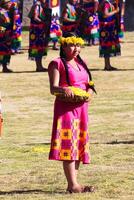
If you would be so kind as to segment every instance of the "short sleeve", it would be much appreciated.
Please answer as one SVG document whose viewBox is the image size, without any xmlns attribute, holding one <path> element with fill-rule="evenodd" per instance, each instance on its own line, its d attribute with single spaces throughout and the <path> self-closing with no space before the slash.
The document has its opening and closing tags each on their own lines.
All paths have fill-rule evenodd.
<svg viewBox="0 0 134 200">
<path fill-rule="evenodd" d="M 62 63 L 60 58 L 56 58 L 58 59 L 53 59 L 55 60 L 51 61 L 48 67 L 48 70 L 50 70 L 54 68 L 56 68 L 60 73 L 63 69 Z"/>
</svg>

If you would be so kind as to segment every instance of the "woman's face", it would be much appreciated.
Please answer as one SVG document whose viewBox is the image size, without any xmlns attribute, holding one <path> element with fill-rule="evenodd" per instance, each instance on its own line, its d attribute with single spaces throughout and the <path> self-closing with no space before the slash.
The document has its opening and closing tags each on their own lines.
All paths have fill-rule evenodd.
<svg viewBox="0 0 134 200">
<path fill-rule="evenodd" d="M 81 49 L 81 45 L 79 44 L 65 44 L 63 47 L 63 49 L 67 59 L 72 59 L 78 56 L 80 52 Z"/>
</svg>

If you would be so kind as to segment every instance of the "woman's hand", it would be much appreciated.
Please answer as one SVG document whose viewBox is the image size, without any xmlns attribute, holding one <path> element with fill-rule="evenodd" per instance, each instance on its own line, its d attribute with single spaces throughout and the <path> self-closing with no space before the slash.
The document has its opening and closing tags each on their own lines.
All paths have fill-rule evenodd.
<svg viewBox="0 0 134 200">
<path fill-rule="evenodd" d="M 65 97 L 69 97 L 73 98 L 74 96 L 73 90 L 72 92 L 68 87 L 64 87 L 63 89 L 65 96 Z"/>
<path fill-rule="evenodd" d="M 93 94 L 94 93 L 92 89 L 90 87 L 87 92 L 90 94 L 88 99 L 85 101 L 91 102 Z"/>
</svg>

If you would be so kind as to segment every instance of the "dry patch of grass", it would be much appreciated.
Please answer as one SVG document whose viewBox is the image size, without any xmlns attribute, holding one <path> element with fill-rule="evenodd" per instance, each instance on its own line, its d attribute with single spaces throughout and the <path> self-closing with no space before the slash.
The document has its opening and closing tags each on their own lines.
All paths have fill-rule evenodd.
<svg viewBox="0 0 134 200">
<path fill-rule="evenodd" d="M 73 200 L 77 199 L 81 200 L 85 200 L 89 199 L 94 200 L 116 200 L 132 200 L 134 195 L 133 189 L 134 181 L 134 174 L 133 170 L 134 166 L 134 161 L 133 157 L 134 153 L 134 126 L 133 122 L 134 110 L 134 59 L 133 55 L 134 43 L 133 33 L 126 33 L 126 42 L 122 44 L 122 56 L 118 58 L 112 58 L 113 65 L 118 67 L 120 71 L 110 72 L 103 71 L 103 59 L 98 58 L 98 47 L 86 47 L 82 49 L 82 56 L 87 62 L 92 71 L 98 94 L 94 96 L 89 110 L 90 122 L 89 126 L 91 143 L 90 147 L 91 157 L 91 165 L 81 166 L 79 177 L 80 182 L 87 185 L 91 184 L 97 186 L 97 191 L 93 194 L 65 194 L 66 186 L 66 181 L 63 174 L 61 162 L 48 161 L 48 156 L 52 122 L 53 114 L 53 105 L 54 97 L 50 95 L 48 77 L 47 73 L 35 73 L 35 63 L 28 60 L 27 52 L 17 56 L 12 56 L 11 67 L 15 73 L 9 74 L 0 73 L 0 89 L 2 94 L 4 123 L 3 134 L 0 143 L 0 199 L 7 200 L 17 199 L 22 200 L 47 200 L 52 199 L 57 200 L 68 199 Z M 58 52 L 50 50 L 47 58 L 43 60 L 45 67 L 54 58 L 58 56 Z M 27 39 L 23 44 L 27 47 Z M 25 38 L 29 37 L 25 32 Z"/>
</svg>

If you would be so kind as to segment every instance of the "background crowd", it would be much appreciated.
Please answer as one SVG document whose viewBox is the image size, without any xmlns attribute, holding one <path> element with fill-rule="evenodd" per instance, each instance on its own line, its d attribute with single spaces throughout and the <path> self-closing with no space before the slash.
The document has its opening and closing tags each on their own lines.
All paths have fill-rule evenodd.
<svg viewBox="0 0 134 200">
<path fill-rule="evenodd" d="M 60 16 L 52 16 L 52 11 L 49 5 L 47 0 L 36 0 L 33 5 L 28 16 L 30 18 L 29 49 L 29 59 L 35 60 L 37 72 L 47 71 L 47 69 L 42 66 L 42 57 L 47 55 L 48 48 L 48 44 L 51 40 L 53 43 L 53 50 L 59 50 L 57 45 L 59 37 L 66 32 L 74 32 L 85 40 L 86 44 L 90 46 L 95 45 L 99 45 L 99 53 L 100 57 L 104 57 L 104 69 L 109 71 L 113 70 L 117 70 L 115 67 L 111 66 L 110 57 L 116 56 L 121 54 L 120 42 L 123 37 L 124 29 L 125 0 L 68 0 Z M 21 35 L 22 31 L 21 10 L 19 7 L 19 1 L 15 0 L 0 0 L 0 64 L 2 67 L 2 71 L 6 73 L 12 72 L 12 70 L 8 68 L 12 54 L 16 54 L 21 53 Z"/>
</svg>

